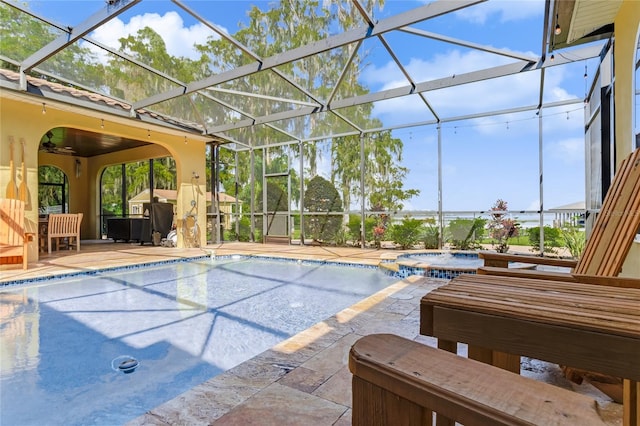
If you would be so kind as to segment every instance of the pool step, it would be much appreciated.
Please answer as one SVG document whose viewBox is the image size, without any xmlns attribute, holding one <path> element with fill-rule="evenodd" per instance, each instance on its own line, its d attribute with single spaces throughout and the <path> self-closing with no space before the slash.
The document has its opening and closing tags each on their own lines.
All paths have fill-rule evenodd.
<svg viewBox="0 0 640 426">
<path fill-rule="evenodd" d="M 397 263 L 393 262 L 379 262 L 378 267 L 385 272 L 389 272 L 398 273 L 400 269 L 399 265 Z"/>
</svg>

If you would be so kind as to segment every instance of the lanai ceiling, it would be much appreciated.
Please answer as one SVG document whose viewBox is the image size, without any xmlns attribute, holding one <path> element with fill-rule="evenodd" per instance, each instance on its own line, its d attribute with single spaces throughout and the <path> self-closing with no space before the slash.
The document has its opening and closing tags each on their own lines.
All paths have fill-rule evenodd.
<svg viewBox="0 0 640 426">
<path fill-rule="evenodd" d="M 237 150 L 328 139 L 335 137 L 462 120 L 514 111 L 532 110 L 583 101 L 578 98 L 547 102 L 544 85 L 546 69 L 598 58 L 613 30 L 613 20 L 622 0 L 538 1 L 544 15 L 535 46 L 509 46 L 510 36 L 505 32 L 503 48 L 484 43 L 481 35 L 476 39 L 457 38 L 455 30 L 434 32 L 435 24 L 445 15 L 480 7 L 483 0 L 434 1 L 415 8 L 415 2 L 393 2 L 393 14 L 386 9 L 367 10 L 366 2 L 359 0 L 336 2 L 320 2 L 333 12 L 346 11 L 353 20 L 319 39 L 297 46 L 278 45 L 270 39 L 265 40 L 265 56 L 243 43 L 219 23 L 227 2 L 171 1 L 171 8 L 186 22 L 200 23 L 206 30 L 199 42 L 203 45 L 217 39 L 215 50 L 210 50 L 197 75 L 187 75 L 174 67 L 106 45 L 92 38 L 92 33 L 117 17 L 125 20 L 143 12 L 151 0 L 108 0 L 104 2 L 83 2 L 93 10 L 78 22 L 58 22 L 39 14 L 27 3 L 11 0 L 0 0 L 3 17 L 0 86 L 4 90 L 29 92 L 36 96 L 82 105 L 87 108 L 180 129 L 186 133 L 202 134 Z M 460 100 L 458 109 L 444 107 L 437 101 L 460 86 L 469 87 L 496 79 L 504 79 L 507 88 L 511 77 L 524 73 L 534 73 L 539 86 L 537 95 L 524 104 L 488 111 L 473 110 L 473 99 Z M 431 79 L 421 80 L 410 71 L 409 58 L 401 53 L 400 46 L 409 44 L 417 49 L 427 49 L 434 43 L 443 43 L 494 58 L 486 68 L 480 61 L 475 68 L 447 74 L 434 71 Z M 146 82 L 136 90 L 123 90 L 116 79 L 82 74 L 76 49 L 88 46 L 99 53 L 100 60 L 120 64 L 125 79 L 132 74 Z M 352 85 L 375 55 L 384 55 L 404 75 L 404 81 L 375 90 L 361 85 L 356 91 Z M 70 146 L 72 141 L 65 137 L 92 138 L 92 152 L 75 145 L 76 155 L 95 155 L 103 149 L 120 149 L 139 142 L 87 134 L 79 135 L 70 130 L 53 131 L 61 146 Z M 389 123 L 370 117 L 377 105 L 399 99 L 423 109 L 420 120 L 408 117 L 406 121 Z M 7 43 L 5 38 L 28 36 L 29 22 L 45 27 L 48 35 L 32 34 L 41 42 L 20 45 Z M 314 64 L 334 70 L 317 78 L 305 78 Z M 26 34 L 9 33 L 10 23 L 17 15 Z M 288 30 L 303 28 L 310 17 L 298 15 Z M 554 30 L 556 25 L 563 26 L 559 35 Z M 252 3 L 239 2 L 246 5 L 247 13 Z M 68 8 L 81 3 L 69 2 Z"/>
</svg>

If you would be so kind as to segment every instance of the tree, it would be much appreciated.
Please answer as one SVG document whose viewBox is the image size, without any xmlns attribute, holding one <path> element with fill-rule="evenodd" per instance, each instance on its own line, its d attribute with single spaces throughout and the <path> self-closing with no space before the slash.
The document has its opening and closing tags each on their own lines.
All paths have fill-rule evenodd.
<svg viewBox="0 0 640 426">
<path fill-rule="evenodd" d="M 69 185 L 68 180 L 62 170 L 53 166 L 42 166 L 38 168 L 38 200 L 39 208 L 46 208 L 52 206 L 63 206 L 68 200 L 63 199 L 63 194 L 69 194 Z M 64 186 L 64 193 L 62 190 L 62 186 Z"/>
<path fill-rule="evenodd" d="M 139 30 L 136 34 L 120 39 L 120 50 L 126 52 L 134 59 L 146 64 L 159 71 L 175 77 L 177 81 L 172 80 L 142 68 L 123 58 L 117 57 L 111 58 L 107 66 L 106 81 L 110 94 L 123 98 L 135 99 L 141 99 L 179 87 L 180 83 L 185 83 L 205 77 L 207 58 L 203 54 L 199 60 L 194 60 L 184 57 L 174 57 L 167 52 L 166 45 L 161 36 L 148 26 Z M 201 117 L 207 117 L 208 102 L 201 97 L 195 95 L 187 99 L 177 98 L 153 105 L 153 110 L 171 117 L 187 118 L 194 122 L 201 122 Z"/>
<path fill-rule="evenodd" d="M 60 35 L 60 30 L 41 21 L 4 4 L 0 4 L 0 54 L 4 57 L 20 60 L 27 58 Z M 104 82 L 105 72 L 103 65 L 99 63 L 96 56 L 87 48 L 78 43 L 74 43 L 41 63 L 36 67 L 49 73 L 44 75 L 33 69 L 28 72 L 32 76 L 68 86 L 70 81 L 81 83 L 86 87 L 91 87 L 99 91 Z M 0 60 L 2 68 L 18 71 L 17 66 L 4 60 Z M 57 74 L 63 77 L 66 81 L 59 81 L 52 77 L 51 74 Z M 24 2 L 28 9 L 28 2 Z"/>
<path fill-rule="evenodd" d="M 403 144 L 400 139 L 392 137 L 390 130 L 365 136 L 364 140 L 365 160 L 365 194 L 368 194 L 366 200 L 370 210 L 377 211 L 394 211 L 403 209 L 403 202 L 420 193 L 418 189 L 403 189 L 403 180 L 409 170 L 401 166 Z M 333 170 L 332 179 L 338 181 L 345 201 L 345 206 L 350 206 L 352 196 L 362 197 L 360 186 L 360 168 L 353 165 L 360 164 L 360 138 L 349 136 L 336 140 L 332 147 L 332 162 Z"/>
<path fill-rule="evenodd" d="M 209 58 L 209 69 L 221 70 L 244 65 L 259 58 L 267 57 L 320 40 L 330 34 L 333 27 L 348 29 L 365 24 L 360 11 L 347 2 L 324 0 L 321 6 L 314 0 L 290 0 L 263 12 L 255 6 L 249 11 L 250 23 L 234 34 L 234 38 L 247 49 L 240 49 L 228 40 L 212 37 L 203 45 L 198 46 L 199 50 Z M 360 45 L 350 45 L 307 57 L 278 67 L 277 72 L 267 70 L 222 84 L 223 88 L 234 89 L 234 94 L 215 93 L 220 100 L 234 107 L 234 111 L 226 110 L 226 122 L 243 118 L 254 118 L 263 115 L 268 111 L 290 107 L 280 101 L 269 101 L 235 94 L 250 93 L 267 94 L 271 97 L 295 97 L 299 100 L 322 102 L 334 94 L 336 98 L 369 93 L 359 82 L 360 65 L 368 52 L 357 53 L 352 59 L 351 51 Z M 359 188 L 360 174 L 354 164 L 359 164 L 359 136 L 331 140 L 331 153 L 335 166 L 330 180 L 338 183 L 346 207 L 350 205 L 350 194 Z M 344 121 L 332 112 L 321 116 L 316 114 L 290 121 L 288 125 L 278 124 L 277 128 L 303 139 L 326 133 L 320 129 L 339 128 Z M 415 190 L 404 191 L 382 178 L 378 178 L 366 187 L 378 188 L 378 199 L 374 203 L 383 203 L 387 209 L 396 209 L 405 200 L 416 194 Z M 305 172 L 315 177 L 317 170 L 318 141 L 302 144 L 303 155 L 308 166 Z M 269 125 L 251 130 L 250 139 L 256 144 L 266 144 L 283 135 L 278 135 Z M 394 162 L 401 160 L 402 142 L 391 138 L 387 131 L 379 140 L 370 141 L 371 152 L 377 144 L 380 150 L 393 146 L 401 150 L 393 153 Z M 341 112 L 354 122 L 370 121 L 372 106 L 362 106 L 349 112 Z M 379 167 L 386 167 L 386 180 L 402 179 L 408 171 L 384 160 Z M 376 6 L 382 7 L 385 1 L 369 0 L 362 3 L 369 16 Z M 306 96 L 301 96 L 279 75 L 284 75 L 305 92 Z M 249 136 L 248 131 L 242 130 L 243 136 Z M 346 67 L 350 57 L 354 63 Z"/>
<path fill-rule="evenodd" d="M 343 211 L 342 202 L 338 192 L 331 182 L 319 176 L 315 176 L 309 183 L 305 192 L 304 201 L 305 208 L 310 214 L 306 215 L 304 222 L 306 235 L 316 241 L 331 241 L 342 226 L 342 215 L 331 215 L 331 213 Z"/>
<path fill-rule="evenodd" d="M 276 218 L 277 212 L 287 212 L 289 209 L 289 201 L 287 193 L 284 190 L 279 184 L 273 181 L 267 181 L 266 190 L 266 209 L 263 209 L 264 202 L 263 201 L 265 188 L 262 188 L 257 194 L 256 205 L 256 209 L 261 215 L 263 212 L 267 213 L 266 222 L 266 231 L 265 235 L 270 235 L 270 232 L 273 233 L 272 227 L 275 223 L 277 229 L 278 222 Z M 256 223 L 256 226 L 259 231 L 263 230 L 263 216 L 258 216 Z"/>
<path fill-rule="evenodd" d="M 266 212 L 289 211 L 289 205 L 288 196 L 280 186 L 273 182 L 267 182 L 267 205 Z M 259 212 L 263 211 L 263 192 L 261 189 L 257 196 L 256 205 Z"/>
</svg>

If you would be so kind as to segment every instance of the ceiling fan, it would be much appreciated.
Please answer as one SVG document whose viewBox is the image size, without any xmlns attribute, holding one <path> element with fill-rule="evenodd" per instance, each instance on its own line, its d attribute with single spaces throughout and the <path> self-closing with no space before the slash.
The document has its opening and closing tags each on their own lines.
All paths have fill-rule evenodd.
<svg viewBox="0 0 640 426">
<path fill-rule="evenodd" d="M 47 141 L 41 143 L 41 150 L 50 153 L 72 155 L 76 152 L 70 147 L 59 147 L 50 140 L 54 135 L 50 130 L 44 135 L 47 137 Z"/>
</svg>

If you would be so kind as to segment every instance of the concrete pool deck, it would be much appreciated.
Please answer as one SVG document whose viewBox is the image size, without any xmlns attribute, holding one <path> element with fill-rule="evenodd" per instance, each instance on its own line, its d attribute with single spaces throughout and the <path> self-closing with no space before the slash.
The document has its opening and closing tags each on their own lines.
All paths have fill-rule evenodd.
<svg viewBox="0 0 640 426">
<path fill-rule="evenodd" d="M 127 424 L 132 426 L 151 425 L 351 425 L 351 375 L 347 366 L 349 348 L 359 337 L 374 333 L 393 333 L 433 346 L 436 340 L 419 335 L 419 302 L 423 295 L 447 281 L 411 276 L 394 284 L 298 334 L 255 357 L 153 409 Z M 14 267 L 3 267 L 0 271 L 0 282 L 51 276 L 106 268 L 209 255 L 213 249 L 216 255 L 238 254 L 306 259 L 315 259 L 376 265 L 383 259 L 392 259 L 405 251 L 289 245 L 273 245 L 242 243 L 228 243 L 207 246 L 203 249 L 173 249 L 124 243 L 96 242 L 83 244 L 80 253 L 64 251 L 41 257 L 39 262 L 32 263 L 27 271 Z M 557 366 L 523 358 L 523 374 L 591 395 L 601 402 L 609 425 L 621 425 L 622 409 L 589 384 L 576 385 L 565 380 Z M 458 351 L 463 354 L 467 349 L 461 344 Z"/>
</svg>

